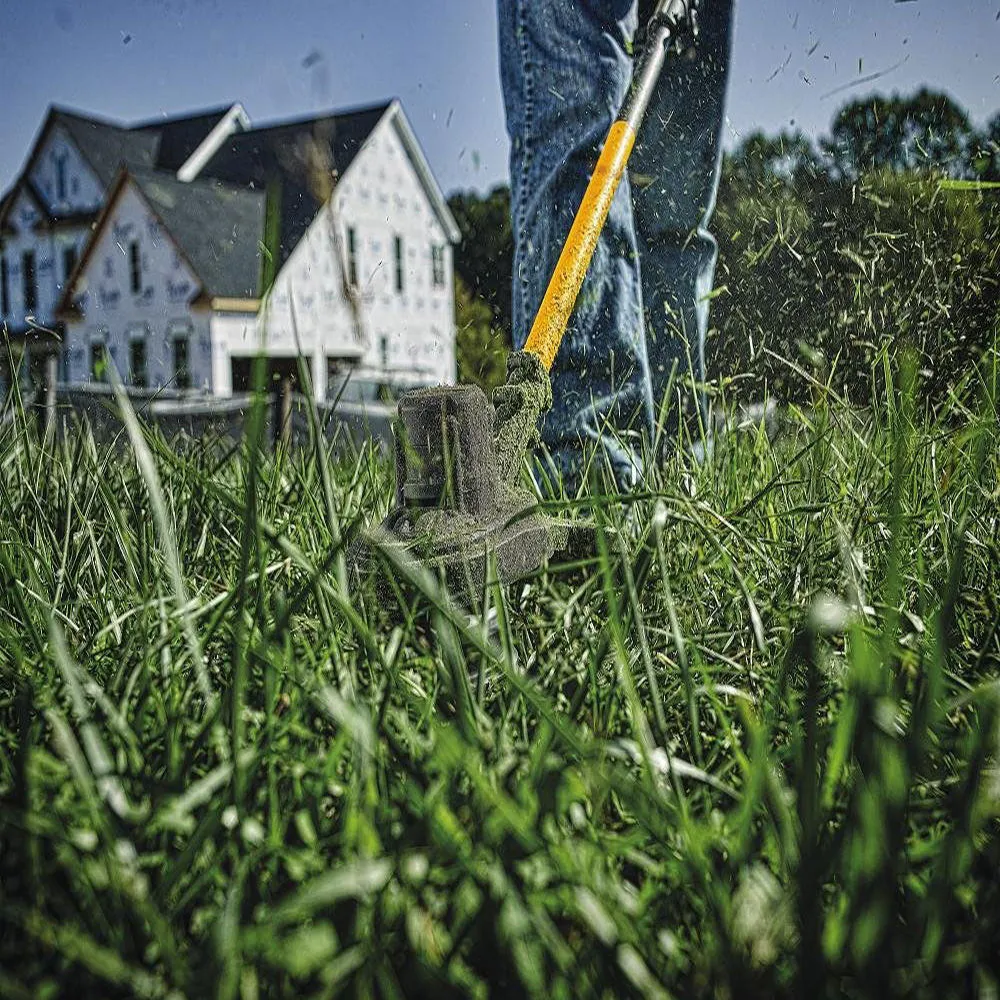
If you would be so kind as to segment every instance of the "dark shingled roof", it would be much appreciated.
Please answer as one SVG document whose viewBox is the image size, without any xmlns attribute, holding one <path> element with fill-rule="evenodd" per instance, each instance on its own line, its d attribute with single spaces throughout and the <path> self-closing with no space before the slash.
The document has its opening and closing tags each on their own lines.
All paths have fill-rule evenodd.
<svg viewBox="0 0 1000 1000">
<path fill-rule="evenodd" d="M 270 187 L 277 196 L 280 209 L 280 222 L 277 267 L 285 262 L 316 217 L 330 192 L 323 190 L 323 170 L 309 165 L 316 163 L 315 150 L 340 177 L 344 174 L 392 103 L 385 102 L 373 106 L 336 114 L 321 115 L 256 127 L 228 137 L 202 171 L 200 178 L 211 177 L 264 191 Z"/>
<path fill-rule="evenodd" d="M 181 182 L 165 172 L 130 169 L 129 174 L 189 263 L 209 295 L 220 297 L 253 298 L 259 294 L 261 267 L 259 245 L 264 233 L 265 192 L 236 187 L 216 180 L 199 179 L 188 183 Z"/>
<path fill-rule="evenodd" d="M 230 135 L 195 180 L 187 184 L 176 179 L 176 171 L 234 105 L 230 105 L 188 116 L 124 126 L 60 108 L 52 108 L 52 123 L 63 125 L 103 184 L 110 185 L 123 168 L 153 209 L 211 297 L 254 298 L 261 294 L 261 246 L 270 197 L 278 217 L 278 268 L 287 260 L 328 198 L 337 178 L 343 175 L 393 103 L 383 102 L 371 107 L 269 124 Z"/>
<path fill-rule="evenodd" d="M 216 126 L 236 105 L 230 104 L 192 114 L 147 121 L 128 126 L 59 106 L 51 106 L 45 124 L 44 133 L 55 127 L 62 127 L 76 145 L 84 159 L 94 172 L 100 184 L 106 188 L 112 183 L 122 166 L 132 169 L 158 168 L 175 174 Z M 26 168 L 11 189 L 0 198 L 0 220 L 4 216 L 19 188 L 31 187 Z M 31 194 L 45 211 L 45 202 L 32 187 Z"/>
<path fill-rule="evenodd" d="M 129 132 L 154 133 L 158 136 L 155 163 L 156 167 L 176 173 L 210 133 L 235 106 L 236 102 L 192 115 L 154 120 L 129 126 Z"/>
<path fill-rule="evenodd" d="M 53 123 L 63 127 L 77 146 L 89 166 L 93 169 L 101 184 L 107 187 L 115 177 L 121 165 L 140 168 L 148 168 L 156 165 L 156 154 L 159 138 L 154 131 L 131 131 L 119 125 L 54 106 L 52 110 Z"/>
<path fill-rule="evenodd" d="M 175 173 L 192 154 L 234 105 L 230 104 L 194 114 L 141 122 L 128 126 L 66 108 L 53 105 L 46 121 L 49 127 L 63 127 L 105 188 L 114 180 L 121 166 L 140 169 L 159 168 Z M 0 214 L 4 205 L 0 201 Z"/>
</svg>

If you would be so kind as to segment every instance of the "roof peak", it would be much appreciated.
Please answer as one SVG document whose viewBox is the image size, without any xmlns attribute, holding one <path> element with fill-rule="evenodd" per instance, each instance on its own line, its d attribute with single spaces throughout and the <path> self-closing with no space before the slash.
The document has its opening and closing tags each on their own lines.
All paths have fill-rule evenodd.
<svg viewBox="0 0 1000 1000">
<path fill-rule="evenodd" d="M 115 121 L 102 115 L 95 114 L 53 102 L 49 107 L 49 116 L 57 116 L 73 118 L 92 124 L 119 129 L 124 131 L 127 127 L 119 121 Z"/>
<path fill-rule="evenodd" d="M 267 121 L 252 126 L 246 133 L 256 133 L 283 128 L 298 127 L 314 122 L 332 119 L 352 117 L 379 112 L 384 113 L 399 99 L 391 98 L 382 101 L 340 109 L 336 109 L 287 118 Z"/>
<path fill-rule="evenodd" d="M 241 102 L 234 101 L 185 113 L 169 114 L 164 113 L 154 118 L 140 120 L 121 126 L 130 131 L 135 131 L 158 128 L 200 118 L 221 117 L 238 107 L 242 108 Z"/>
<path fill-rule="evenodd" d="M 72 118 L 89 123 L 117 129 L 123 131 L 137 131 L 158 128 L 195 119 L 224 115 L 242 104 L 236 100 L 187 112 L 163 113 L 159 116 L 128 122 L 54 102 L 49 105 L 49 114 Z"/>
<path fill-rule="evenodd" d="M 127 122 L 55 102 L 49 104 L 49 114 L 73 118 L 87 123 L 116 129 L 125 132 L 133 132 L 154 129 L 195 119 L 222 116 L 237 107 L 244 107 L 238 100 L 185 112 L 169 114 Z M 261 132 L 275 129 L 300 126 L 319 121 L 385 112 L 398 102 L 397 96 L 383 100 L 284 118 L 277 118 L 252 125 L 247 132 Z"/>
</svg>

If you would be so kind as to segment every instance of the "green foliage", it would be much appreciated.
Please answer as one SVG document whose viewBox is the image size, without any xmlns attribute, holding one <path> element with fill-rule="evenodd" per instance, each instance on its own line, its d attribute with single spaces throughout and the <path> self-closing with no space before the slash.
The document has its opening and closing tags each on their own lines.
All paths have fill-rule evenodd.
<svg viewBox="0 0 1000 1000">
<path fill-rule="evenodd" d="M 455 254 L 456 271 L 470 294 L 486 302 L 492 313 L 491 325 L 500 332 L 507 346 L 511 347 L 511 294 L 513 243 L 510 213 L 510 192 L 506 185 L 499 185 L 483 198 L 473 192 L 453 194 L 447 201 L 463 236 Z"/>
<path fill-rule="evenodd" d="M 127 415 L 128 438 L 103 447 L 85 430 L 44 441 L 20 414 L 0 428 L 0 989 L 5 996 L 148 997 L 502 996 L 921 997 L 992 995 L 1000 986 L 1000 802 L 995 781 L 1000 659 L 1000 433 L 996 407 L 1000 360 L 994 348 L 957 392 L 953 420 L 929 418 L 918 405 L 915 366 L 904 359 L 892 393 L 873 399 L 863 420 L 819 391 L 813 409 L 775 443 L 755 433 L 722 441 L 712 462 L 696 466 L 680 455 L 651 475 L 646 495 L 589 499 L 606 532 L 585 562 L 551 566 L 506 592 L 490 586 L 471 618 L 428 578 L 396 565 L 388 579 L 395 601 L 350 578 L 343 557 L 359 521 L 380 515 L 389 495 L 388 466 L 372 448 L 337 460 L 316 440 L 310 453 L 262 453 L 257 409 L 241 449 L 203 443 L 173 450 Z"/>
<path fill-rule="evenodd" d="M 761 164 L 752 145 L 745 156 L 726 159 L 713 227 L 721 252 L 715 285 L 721 290 L 714 301 L 708 355 L 712 373 L 743 379 L 734 389 L 756 397 L 770 390 L 787 396 L 800 386 L 795 382 L 794 371 L 779 359 L 798 361 L 800 340 L 819 346 L 816 326 L 822 323 L 828 304 L 817 295 L 823 279 L 815 257 L 827 236 L 815 214 L 816 206 L 800 194 L 793 182 L 783 180 L 768 166 Z"/>
<path fill-rule="evenodd" d="M 970 158 L 977 146 L 975 130 L 966 112 L 947 94 L 922 88 L 913 95 L 885 97 L 877 94 L 848 103 L 834 117 L 830 136 L 821 144 L 832 159 L 836 175 L 852 182 L 869 172 L 887 169 L 901 171 L 931 170 L 955 177 L 967 176 L 970 171 Z"/>
<path fill-rule="evenodd" d="M 918 351 L 925 393 L 934 401 L 944 400 L 992 339 L 997 324 L 1000 271 L 996 254 L 996 196 L 989 190 L 942 183 L 943 178 L 974 178 L 985 174 L 983 148 L 989 148 L 989 135 L 978 136 L 966 113 L 946 95 L 924 89 L 911 96 L 873 96 L 850 103 L 837 113 L 820 157 L 801 136 L 751 136 L 727 163 L 716 223 L 720 235 L 723 280 L 728 292 L 716 312 L 720 346 L 716 351 L 723 376 L 752 375 L 741 386 L 747 392 L 774 391 L 801 398 L 809 381 L 796 366 L 803 356 L 819 350 L 834 372 L 834 384 L 846 395 L 861 402 L 870 395 L 872 378 L 880 382 L 879 358 L 907 343 Z"/>
<path fill-rule="evenodd" d="M 725 177 L 728 189 L 734 195 L 743 190 L 769 189 L 773 191 L 789 188 L 801 190 L 825 169 L 811 141 L 802 132 L 782 132 L 776 137 L 757 131 L 744 137 L 736 154 L 725 159 Z"/>
<path fill-rule="evenodd" d="M 508 187 L 498 185 L 484 199 L 472 192 L 453 194 L 448 203 L 463 235 L 455 255 L 456 271 L 455 298 L 459 381 L 477 383 L 488 391 L 504 381 L 507 354 L 511 344 L 511 276 L 513 249 L 510 216 L 510 197 Z"/>
<path fill-rule="evenodd" d="M 726 290 L 714 304 L 711 362 L 722 379 L 738 379 L 738 391 L 752 396 L 772 392 L 791 399 L 810 395 L 810 378 L 799 369 L 804 354 L 821 353 L 839 392 L 861 403 L 872 394 L 872 380 L 883 383 L 880 359 L 885 351 L 908 345 L 918 350 L 925 392 L 934 402 L 944 400 L 992 340 L 998 314 L 997 286 L 1000 277 L 994 237 L 996 192 L 947 185 L 934 173 L 879 169 L 846 186 L 819 172 L 800 152 L 794 172 L 776 168 L 782 151 L 755 141 L 726 163 L 714 226 L 720 245 L 718 284 Z"/>
<path fill-rule="evenodd" d="M 864 176 L 852 200 L 838 198 L 831 216 L 840 226 L 832 251 L 848 259 L 847 270 L 833 270 L 837 280 L 824 283 L 824 298 L 839 310 L 841 350 L 857 349 L 859 368 L 871 369 L 884 345 L 912 347 L 917 350 L 925 392 L 940 400 L 985 350 L 991 330 L 990 300 L 982 295 L 987 256 L 976 199 L 963 190 L 943 190 L 937 176 L 883 171 Z"/>
<path fill-rule="evenodd" d="M 1000 801 L 996 777 L 1000 703 L 1000 464 L 994 195 L 886 164 L 842 185 L 801 137 L 756 137 L 727 164 L 717 221 L 723 256 L 714 353 L 747 385 L 810 398 L 777 442 L 755 433 L 720 440 L 712 461 L 652 463 L 645 493 L 621 499 L 594 489 L 588 501 L 600 526 L 595 554 L 545 569 L 508 591 L 489 584 L 473 614 L 457 606 L 432 578 L 392 564 L 380 591 L 350 576 L 345 554 L 361 523 L 382 515 L 390 492 L 388 463 L 372 448 L 335 458 L 314 427 L 310 452 L 264 454 L 262 412 L 255 406 L 240 448 L 207 441 L 174 450 L 126 411 L 126 436 L 103 446 L 85 429 L 41 439 L 20 410 L 0 430 L 0 996 L 151 997 L 498 996 L 923 997 L 993 995 L 1000 989 Z M 495 333 L 509 274 L 457 287 L 463 378 L 496 379 Z M 472 254 L 478 207 L 462 222 Z"/>
<path fill-rule="evenodd" d="M 488 304 L 482 299 L 472 294 L 461 277 L 456 275 L 455 297 L 456 307 L 458 373 L 460 382 L 480 384 L 488 392 L 505 380 L 507 349 L 502 333 L 493 326 L 494 316 Z"/>
<path fill-rule="evenodd" d="M 1000 181 L 1000 112 L 992 118 L 986 129 L 981 146 L 985 161 L 983 170 L 985 179 L 989 181 Z"/>
<path fill-rule="evenodd" d="M 925 393 L 937 403 L 967 374 L 1000 324 L 1000 191 L 982 185 L 1000 177 L 1000 115 L 979 135 L 964 110 L 946 95 L 925 89 L 909 96 L 869 96 L 846 105 L 834 118 L 830 135 L 816 146 L 801 133 L 750 134 L 725 161 L 713 229 L 721 246 L 708 349 L 710 372 L 731 394 L 759 397 L 770 392 L 801 401 L 813 392 L 809 370 L 821 355 L 838 391 L 861 404 L 871 395 L 873 381 L 885 383 L 879 360 L 885 351 L 909 343 L 919 351 Z M 465 193 L 451 199 L 465 238 L 456 258 L 461 276 L 493 308 L 494 324 L 509 332 L 511 242 L 506 189 L 496 189 L 483 199 Z M 973 182 L 947 186 L 941 180 Z M 475 379 L 479 361 L 468 366 Z"/>
<path fill-rule="evenodd" d="M 281 252 L 280 246 L 281 234 L 281 211 L 282 189 L 281 182 L 275 177 L 268 181 L 265 192 L 265 214 L 264 237 L 260 245 L 261 272 L 260 283 L 261 295 L 267 294 L 271 289 L 278 271 Z"/>
</svg>

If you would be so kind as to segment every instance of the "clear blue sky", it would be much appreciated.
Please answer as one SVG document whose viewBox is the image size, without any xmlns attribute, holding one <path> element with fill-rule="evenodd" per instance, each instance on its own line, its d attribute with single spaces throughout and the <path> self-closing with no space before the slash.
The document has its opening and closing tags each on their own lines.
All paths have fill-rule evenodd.
<svg viewBox="0 0 1000 1000">
<path fill-rule="evenodd" d="M 507 147 L 498 79 L 494 0 L 81 0 L 0 0 L 0 187 L 6 189 L 19 170 L 48 104 L 53 101 L 117 118 L 142 119 L 240 100 L 256 122 L 400 96 L 446 193 L 458 188 L 485 188 L 506 177 Z M 909 90 L 924 82 L 948 90 L 980 123 L 1000 109 L 1000 0 L 743 0 L 738 19 L 728 127 L 729 143 L 758 126 L 770 131 L 794 123 L 814 135 L 824 131 L 840 101 L 875 90 Z M 873 84 L 858 81 L 879 71 L 885 75 Z"/>
</svg>

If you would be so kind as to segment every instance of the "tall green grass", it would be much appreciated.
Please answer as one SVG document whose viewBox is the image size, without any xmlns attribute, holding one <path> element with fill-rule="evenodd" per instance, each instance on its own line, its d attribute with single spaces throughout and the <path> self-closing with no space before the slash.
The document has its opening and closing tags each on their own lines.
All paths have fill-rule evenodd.
<svg viewBox="0 0 1000 1000">
<path fill-rule="evenodd" d="M 481 609 L 470 616 L 429 577 L 395 566 L 396 607 L 350 577 L 344 556 L 358 525 L 385 512 L 391 470 L 373 449 L 337 460 L 324 444 L 304 452 L 264 451 L 258 412 L 242 445 L 173 448 L 127 415 L 120 440 L 100 446 L 86 429 L 47 439 L 21 418 L 0 430 L 0 997 L 511 996 L 996 996 L 1000 983 L 1000 687 L 998 355 L 993 351 L 935 415 L 924 411 L 915 374 L 886 363 L 895 394 L 859 415 L 822 391 L 775 443 L 754 432 L 721 440 L 712 461 L 698 466 L 680 454 L 654 474 L 647 494 L 596 502 L 600 531 L 594 557 L 549 567 L 514 588 L 485 587 Z"/>
</svg>

